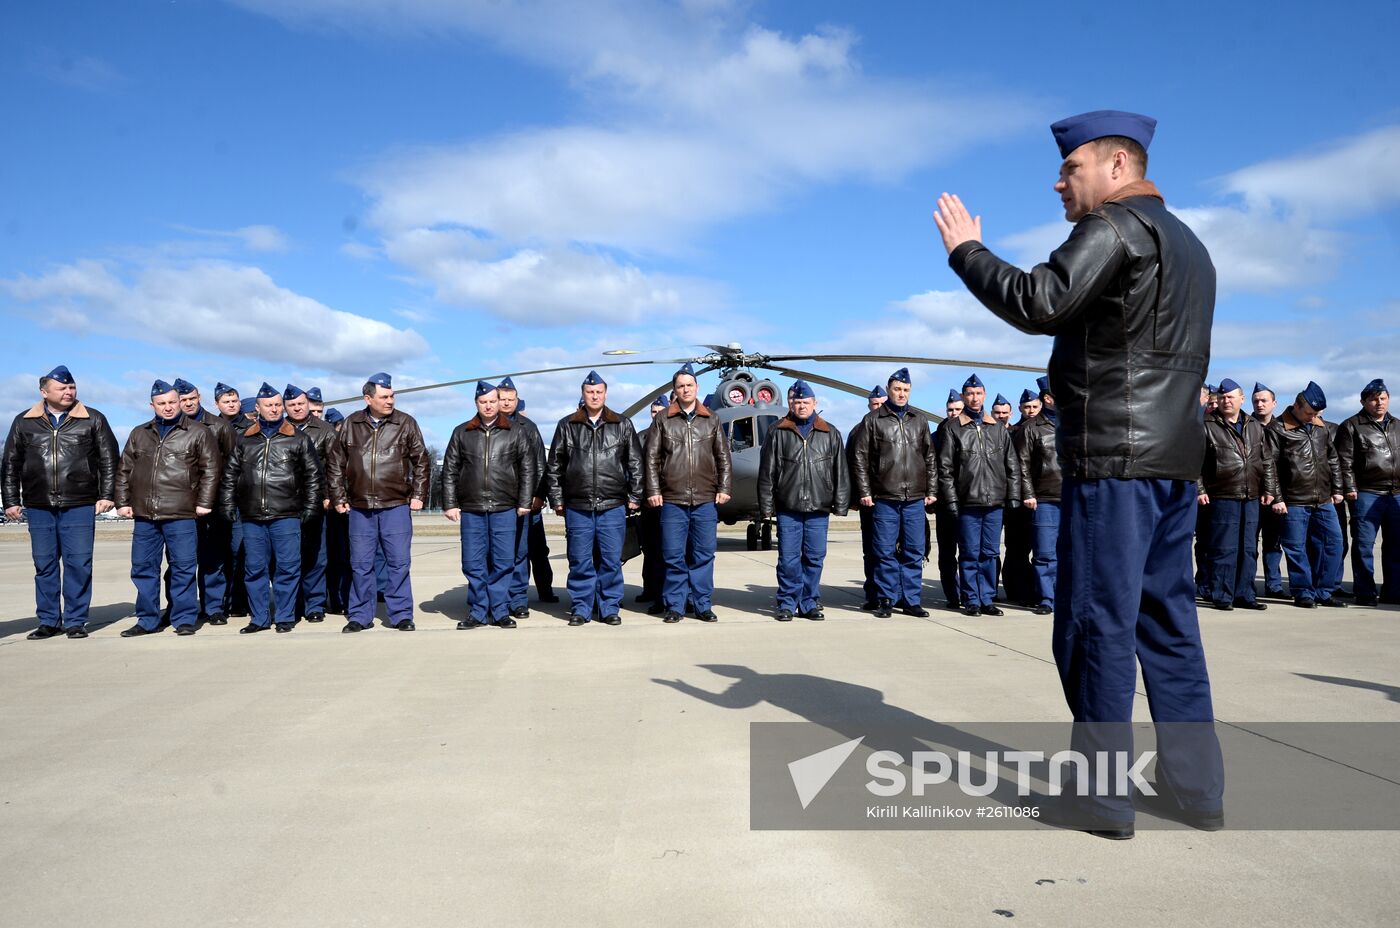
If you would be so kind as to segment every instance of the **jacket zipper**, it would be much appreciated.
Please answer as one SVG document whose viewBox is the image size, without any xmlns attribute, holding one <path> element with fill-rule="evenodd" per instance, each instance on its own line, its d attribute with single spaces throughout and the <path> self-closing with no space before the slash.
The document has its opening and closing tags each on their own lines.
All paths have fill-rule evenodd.
<svg viewBox="0 0 1400 928">
<path fill-rule="evenodd" d="M 271 436 L 265 438 L 265 448 L 261 468 L 260 482 L 261 494 L 261 510 L 264 517 L 267 515 L 266 496 L 266 480 L 268 459 L 270 455 Z"/>
<path fill-rule="evenodd" d="M 370 495 L 372 496 L 377 487 L 376 482 L 377 446 L 379 428 L 371 426 L 373 434 L 372 436 L 370 470 Z"/>
<path fill-rule="evenodd" d="M 52 444 L 51 467 L 52 472 L 51 491 L 51 502 L 58 503 L 58 475 L 57 460 L 59 453 L 58 431 L 67 420 L 66 417 L 63 423 L 56 427 L 52 427 Z"/>
<path fill-rule="evenodd" d="M 158 442 L 155 465 L 153 472 L 153 478 L 158 472 L 162 461 L 164 444 L 166 440 L 166 436 L 160 436 Z M 151 490 L 151 495 L 148 500 L 154 519 L 158 512 L 158 507 L 156 503 L 155 485 L 154 478 Z M 156 430 L 159 436 L 159 428 L 157 425 Z"/>
<path fill-rule="evenodd" d="M 492 508 L 494 501 L 491 495 L 490 470 L 492 439 L 495 429 L 483 429 L 484 433 L 484 473 L 485 477 L 484 484 L 485 493 L 488 511 Z"/>
</svg>

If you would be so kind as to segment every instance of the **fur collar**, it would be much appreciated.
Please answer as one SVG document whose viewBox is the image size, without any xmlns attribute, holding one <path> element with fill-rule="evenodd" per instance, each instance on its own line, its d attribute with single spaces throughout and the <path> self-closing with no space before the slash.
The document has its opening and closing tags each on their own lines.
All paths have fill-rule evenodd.
<svg viewBox="0 0 1400 928">
<path fill-rule="evenodd" d="M 974 420 L 964 412 L 958 416 L 958 421 L 961 425 L 966 426 L 973 424 Z M 997 424 L 996 420 L 992 417 L 984 410 L 980 421 L 985 424 Z"/>
<path fill-rule="evenodd" d="M 621 417 L 605 405 L 601 411 L 600 418 L 603 423 L 614 424 L 621 422 Z M 586 423 L 589 418 L 585 409 L 581 406 L 574 413 L 567 417 L 567 421 L 574 423 Z"/>
<path fill-rule="evenodd" d="M 801 434 L 795 420 L 790 413 L 781 418 L 775 427 L 792 431 Z M 830 428 L 827 422 L 818 415 L 814 414 L 812 425 L 815 431 L 829 432 Z"/>
<path fill-rule="evenodd" d="M 484 426 L 479 413 L 465 423 L 466 430 L 483 430 Z M 510 418 L 504 414 L 498 413 L 494 427 L 509 430 L 512 426 Z"/>
<path fill-rule="evenodd" d="M 696 414 L 701 417 L 712 417 L 712 412 L 702 403 L 697 401 L 696 406 Z M 668 417 L 672 417 L 682 415 L 682 411 L 677 403 L 673 402 L 667 408 L 666 413 Z"/>
<path fill-rule="evenodd" d="M 296 430 L 284 416 L 276 433 L 286 436 L 296 436 Z M 260 421 L 255 420 L 251 426 L 243 433 L 244 437 L 250 437 L 257 436 L 261 431 L 261 426 Z"/>
<path fill-rule="evenodd" d="M 41 418 L 46 415 L 44 402 L 42 399 L 24 413 L 23 418 Z M 85 419 L 90 417 L 88 410 L 80 400 L 68 412 L 68 417 Z"/>
<path fill-rule="evenodd" d="M 1299 429 L 1305 424 L 1310 424 L 1316 426 L 1325 426 L 1325 422 L 1320 414 L 1314 416 L 1310 422 L 1305 423 L 1297 417 L 1294 406 L 1290 405 L 1279 418 L 1282 421 L 1284 430 L 1291 431 Z"/>
</svg>

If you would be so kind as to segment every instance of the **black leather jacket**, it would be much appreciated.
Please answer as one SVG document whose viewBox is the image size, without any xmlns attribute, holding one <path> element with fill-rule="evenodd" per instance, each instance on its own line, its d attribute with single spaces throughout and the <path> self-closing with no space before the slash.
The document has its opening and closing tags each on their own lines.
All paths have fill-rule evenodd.
<svg viewBox="0 0 1400 928">
<path fill-rule="evenodd" d="M 531 507 L 533 496 L 539 483 L 538 464 L 534 444 L 537 435 L 499 414 L 493 428 L 484 428 L 479 415 L 455 427 L 446 450 L 442 472 L 443 510 L 459 509 L 480 514 Z"/>
<path fill-rule="evenodd" d="M 1249 500 L 1265 496 L 1278 496 L 1279 489 L 1273 451 L 1266 434 L 1266 427 L 1251 417 L 1241 414 L 1244 434 L 1240 434 L 1218 413 L 1207 417 L 1205 424 L 1207 443 L 1198 492 L 1216 498 L 1227 500 Z"/>
<path fill-rule="evenodd" d="M 136 517 L 154 520 L 187 519 L 198 517 L 197 508 L 213 510 L 216 505 L 221 469 L 216 439 L 210 430 L 182 415 L 163 439 L 153 418 L 130 432 L 119 463 L 116 477 L 114 502 L 118 508 L 131 507 Z"/>
<path fill-rule="evenodd" d="M 996 315 L 1025 332 L 1055 336 L 1047 371 L 1058 414 L 1058 451 L 1063 474 L 1077 478 L 1163 478 L 1197 481 L 1205 448 L 1198 395 L 1208 367 L 1215 294 L 1215 271 L 1206 249 L 1186 225 L 1169 213 L 1157 195 L 1131 195 L 1094 209 L 1076 224 L 1067 241 L 1028 274 L 1000 259 L 979 242 L 963 243 L 950 254 L 950 265 L 977 298 Z"/>
<path fill-rule="evenodd" d="M 807 438 L 803 439 L 794 418 L 789 412 L 769 431 L 761 449 L 757 494 L 761 517 L 770 518 L 777 512 L 809 513 L 825 512 L 845 516 L 850 504 L 850 489 L 848 467 L 839 430 L 816 415 Z"/>
<path fill-rule="evenodd" d="M 582 409 L 560 420 L 556 426 L 548 458 L 551 506 L 586 511 L 606 511 L 630 502 L 640 505 L 643 489 L 643 463 L 642 446 L 631 422 L 604 406 L 597 427 L 590 424 L 587 413 Z"/>
<path fill-rule="evenodd" d="M 855 446 L 852 467 L 856 499 L 869 497 L 903 502 L 937 496 L 937 461 L 929 419 L 920 411 L 907 407 L 904 416 L 897 415 L 887 403 L 866 415 L 861 422 L 862 440 Z"/>
<path fill-rule="evenodd" d="M 518 412 L 509 417 L 512 425 L 532 436 L 531 440 L 535 452 L 537 482 L 533 492 L 533 497 L 545 502 L 551 498 L 552 480 L 548 465 L 547 451 L 537 425 L 524 414 Z"/>
<path fill-rule="evenodd" d="M 320 471 L 321 491 L 325 500 L 329 500 L 329 487 L 326 466 L 331 446 L 336 442 L 338 435 L 335 426 L 309 414 L 306 419 L 300 422 L 287 419 L 296 430 L 309 438 L 316 452 L 317 464 Z"/>
<path fill-rule="evenodd" d="M 939 498 L 945 501 L 947 510 L 952 513 L 963 507 L 1019 506 L 1023 498 L 1020 459 L 1014 447 L 1009 430 L 984 413 L 981 420 L 975 420 L 965 412 L 947 424 L 938 454 Z"/>
<path fill-rule="evenodd" d="M 53 427 L 41 401 L 14 419 L 7 437 L 0 466 L 4 508 L 23 506 L 54 508 L 93 505 L 99 500 L 114 500 L 118 449 L 115 438 L 103 414 L 79 402 L 74 405 L 57 429 Z"/>
<path fill-rule="evenodd" d="M 322 475 L 312 440 L 284 418 L 278 430 L 270 436 L 264 436 L 256 423 L 238 437 L 233 453 L 225 465 L 220 487 L 220 510 L 226 519 L 233 520 L 236 510 L 243 520 L 262 521 L 294 517 L 304 522 L 320 514 L 323 497 Z"/>
<path fill-rule="evenodd" d="M 379 509 L 408 504 L 414 499 L 428 501 L 431 468 L 420 428 L 413 417 L 398 410 L 392 411 L 376 429 L 371 423 L 367 411 L 363 409 L 346 416 L 335 440 L 329 446 L 326 467 L 332 505 L 347 503 L 354 508 Z"/>
<path fill-rule="evenodd" d="M 1343 492 L 1338 456 L 1325 423 L 1315 423 L 1311 429 L 1305 428 L 1290 406 L 1281 416 L 1276 417 L 1269 427 L 1268 435 L 1273 452 L 1280 495 L 1287 505 L 1315 506 L 1332 503 L 1332 496 Z"/>
<path fill-rule="evenodd" d="M 1021 464 L 1023 490 L 1038 501 L 1059 502 L 1062 494 L 1062 478 L 1056 451 L 1057 428 L 1054 420 L 1041 414 L 1021 423 L 1013 432 L 1013 439 Z"/>
<path fill-rule="evenodd" d="M 192 417 L 192 421 L 200 423 L 210 429 L 216 440 L 220 454 L 220 463 L 226 461 L 233 451 L 241 431 L 220 415 L 212 413 L 205 409 L 201 408 L 197 419 Z"/>
<path fill-rule="evenodd" d="M 859 509 L 859 502 L 858 489 L 854 472 L 856 447 L 864 440 L 864 419 L 860 419 L 852 428 L 846 439 L 845 455 L 847 464 L 848 476 L 849 498 L 848 509 Z"/>
<path fill-rule="evenodd" d="M 1344 493 L 1363 492 L 1390 495 L 1400 493 L 1400 421 L 1387 414 L 1382 422 L 1377 422 L 1364 410 L 1340 423 L 1335 440 L 1341 473 Z"/>
<path fill-rule="evenodd" d="M 732 494 L 732 462 L 729 444 L 719 420 L 703 404 L 697 403 L 694 417 L 684 415 L 677 404 L 673 403 L 653 419 L 644 453 L 646 493 L 648 497 L 660 495 L 670 504 L 692 506 L 714 503 L 717 493 Z"/>
</svg>

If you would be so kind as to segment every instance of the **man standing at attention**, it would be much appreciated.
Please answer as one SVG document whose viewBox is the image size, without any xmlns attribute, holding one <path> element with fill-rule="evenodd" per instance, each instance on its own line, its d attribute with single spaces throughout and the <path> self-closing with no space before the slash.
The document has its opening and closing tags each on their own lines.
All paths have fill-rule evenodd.
<svg viewBox="0 0 1400 928">
<path fill-rule="evenodd" d="M 1195 605 L 1191 557 L 1197 481 L 1205 448 L 1198 392 L 1208 369 L 1216 274 L 1208 252 L 1186 225 L 1166 210 L 1162 196 L 1145 175 L 1155 119 L 1125 112 L 1096 110 L 1052 125 L 1062 160 L 1055 188 L 1074 230 L 1046 261 L 1026 273 L 997 257 L 982 242 L 981 224 L 954 195 L 942 194 L 935 217 L 953 270 L 987 309 L 1023 332 L 1055 336 L 1047 373 L 1058 416 L 1057 450 L 1063 474 L 1061 544 L 1053 644 L 1067 702 L 1075 720 L 1076 750 L 1131 750 L 1131 722 L 1137 662 L 1141 667 L 1159 737 L 1156 789 L 1175 804 L 1183 821 L 1201 829 L 1223 828 L 1223 761 L 1214 731 L 1210 687 Z M 1133 836 L 1133 797 L 1092 789 L 1076 811 L 1075 826 L 1116 840 Z"/>
<path fill-rule="evenodd" d="M 1342 478 L 1344 497 L 1352 503 L 1352 560 L 1355 599 L 1358 606 L 1375 606 L 1379 602 L 1400 603 L 1400 424 L 1388 411 L 1389 393 L 1384 381 L 1378 378 L 1368 383 L 1361 393 L 1363 409 L 1340 424 L 1335 442 Z M 1383 588 L 1378 598 L 1374 572 L 1374 544 L 1379 533 L 1382 541 Z"/>
</svg>

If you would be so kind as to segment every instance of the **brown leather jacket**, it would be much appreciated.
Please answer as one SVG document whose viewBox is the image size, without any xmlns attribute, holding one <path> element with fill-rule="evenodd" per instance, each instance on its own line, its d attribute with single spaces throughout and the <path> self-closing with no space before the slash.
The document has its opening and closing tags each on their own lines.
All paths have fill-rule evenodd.
<svg viewBox="0 0 1400 928">
<path fill-rule="evenodd" d="M 697 403 L 695 416 L 687 418 L 676 403 L 672 403 L 663 414 L 658 414 L 653 421 L 645 452 L 645 482 L 647 497 L 660 495 L 669 503 L 691 506 L 714 502 L 718 493 L 732 494 L 732 464 L 728 440 L 717 418 L 703 404 Z"/>
<path fill-rule="evenodd" d="M 195 420 L 205 426 L 214 434 L 220 455 L 220 469 L 232 454 L 240 433 L 238 429 L 222 416 L 201 408 L 201 417 Z"/>
<path fill-rule="evenodd" d="M 131 507 L 135 517 L 156 520 L 197 518 L 196 507 L 212 510 L 215 505 L 220 475 L 220 457 L 216 439 L 212 431 L 182 415 L 162 440 L 155 419 L 134 428 L 129 435 L 117 470 L 114 501 L 117 507 Z"/>
<path fill-rule="evenodd" d="M 1277 496 L 1279 492 L 1273 449 L 1268 440 L 1266 427 L 1250 416 L 1241 415 L 1242 433 L 1237 433 L 1222 415 L 1216 413 L 1205 417 L 1205 429 L 1207 437 L 1206 453 L 1199 485 L 1199 493 L 1224 500 L 1250 500 L 1264 495 Z"/>
<path fill-rule="evenodd" d="M 382 509 L 407 504 L 413 499 L 428 501 L 431 468 L 421 431 L 415 418 L 396 409 L 376 428 L 371 424 L 367 411 L 363 409 L 345 417 L 336 440 L 330 443 L 326 466 L 332 506 L 344 503 L 358 509 Z"/>
</svg>

